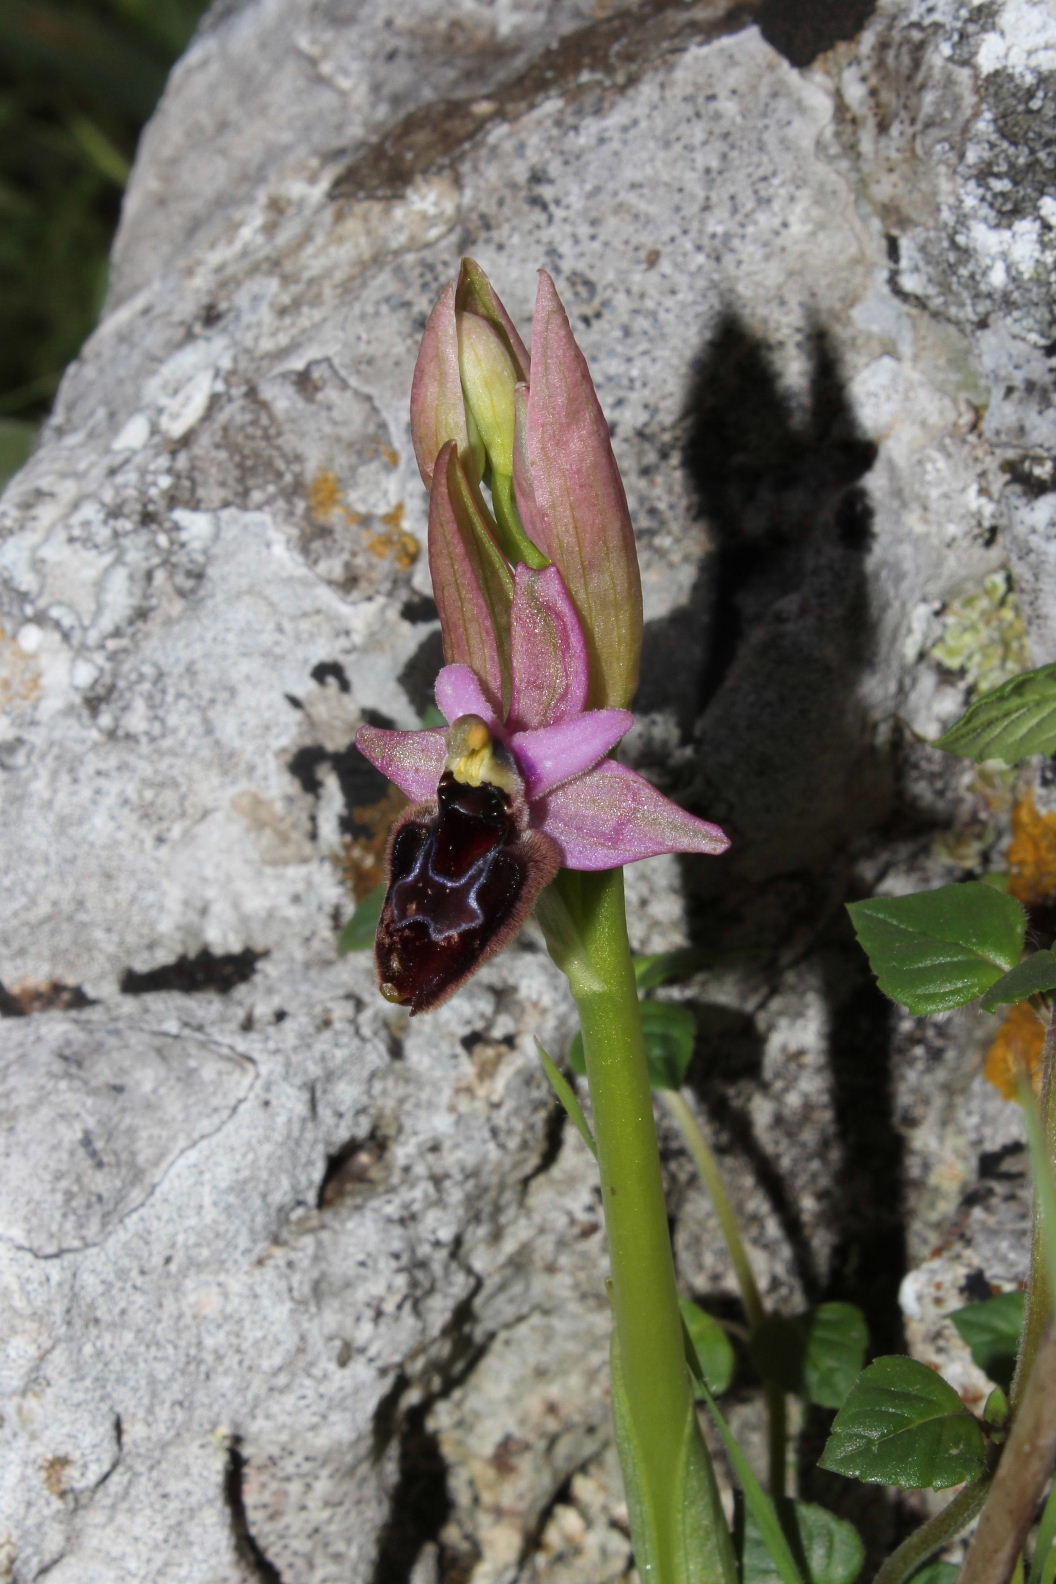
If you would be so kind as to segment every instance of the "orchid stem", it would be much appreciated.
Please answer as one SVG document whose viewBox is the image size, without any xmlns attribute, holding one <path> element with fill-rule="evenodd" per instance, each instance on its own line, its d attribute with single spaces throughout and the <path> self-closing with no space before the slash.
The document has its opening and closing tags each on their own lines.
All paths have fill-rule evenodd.
<svg viewBox="0 0 1056 1584">
<path fill-rule="evenodd" d="M 626 1432 L 619 1436 L 633 1530 L 639 1572 L 646 1584 L 672 1584 L 699 1579 L 711 1584 L 733 1584 L 736 1574 L 731 1543 L 697 1418 L 685 1352 L 636 983 L 626 930 L 622 869 L 569 875 L 564 895 L 578 924 L 577 966 L 568 974 L 580 1015 L 599 1164 L 610 1260 L 616 1385 Z"/>
<path fill-rule="evenodd" d="M 660 1089 L 660 1098 L 681 1132 L 685 1144 L 711 1198 L 727 1248 L 751 1334 L 756 1333 L 766 1319 L 766 1315 L 737 1218 L 715 1155 L 682 1090 Z M 767 1406 L 770 1495 L 781 1498 L 786 1490 L 787 1442 L 787 1418 L 785 1394 L 777 1384 L 765 1380 L 764 1385 Z"/>
</svg>

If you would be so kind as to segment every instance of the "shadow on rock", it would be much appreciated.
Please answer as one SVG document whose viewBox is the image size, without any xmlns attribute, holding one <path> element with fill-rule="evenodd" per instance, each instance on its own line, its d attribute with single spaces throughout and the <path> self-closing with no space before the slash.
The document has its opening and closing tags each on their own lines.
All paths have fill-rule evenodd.
<svg viewBox="0 0 1056 1584">
<path fill-rule="evenodd" d="M 685 465 L 716 547 L 687 603 L 701 648 L 696 680 L 699 758 L 688 806 L 726 825 L 735 843 L 722 860 L 685 865 L 694 946 L 708 955 L 745 960 L 776 990 L 785 972 L 809 956 L 827 1001 L 830 1075 L 825 1132 L 837 1134 L 826 1208 L 829 1254 L 822 1273 L 796 1202 L 794 1150 L 785 1163 L 773 1157 L 777 1141 L 756 1138 L 747 1120 L 753 1079 L 742 1073 L 726 1086 L 710 1075 L 700 1099 L 748 1160 L 782 1227 L 802 1289 L 810 1302 L 833 1297 L 858 1302 L 868 1313 L 874 1347 L 890 1351 L 901 1344 L 897 1292 L 905 1261 L 902 1207 L 902 1146 L 893 1115 L 890 1014 L 855 943 L 842 905 L 851 888 L 851 850 L 891 816 L 894 778 L 860 697 L 863 672 L 877 666 L 866 573 L 874 526 L 866 480 L 877 448 L 858 428 L 831 339 L 819 324 L 809 331 L 810 388 L 795 399 L 778 382 L 767 349 L 734 314 L 726 315 L 697 359 L 686 407 Z"/>
</svg>

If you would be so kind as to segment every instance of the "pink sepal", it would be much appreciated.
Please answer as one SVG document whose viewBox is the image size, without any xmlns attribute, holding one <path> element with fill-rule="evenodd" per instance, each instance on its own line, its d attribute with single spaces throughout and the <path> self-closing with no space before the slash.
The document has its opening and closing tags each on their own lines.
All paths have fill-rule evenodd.
<svg viewBox="0 0 1056 1584">
<path fill-rule="evenodd" d="M 561 846 L 564 866 L 582 871 L 611 868 L 666 852 L 678 851 L 717 854 L 729 847 L 729 840 L 719 827 L 689 814 L 658 791 L 638 773 L 611 760 L 606 760 L 568 784 L 555 788 L 532 812 L 533 823 L 546 831 Z"/>
<path fill-rule="evenodd" d="M 607 426 L 588 371 L 551 278 L 544 270 L 540 275 L 533 328 L 530 377 L 526 399 L 519 396 L 514 455 L 514 484 L 518 506 L 527 534 L 561 570 L 586 631 L 590 657 L 591 704 L 628 706 L 637 684 L 643 622 L 640 576 L 628 509 Z"/>
</svg>

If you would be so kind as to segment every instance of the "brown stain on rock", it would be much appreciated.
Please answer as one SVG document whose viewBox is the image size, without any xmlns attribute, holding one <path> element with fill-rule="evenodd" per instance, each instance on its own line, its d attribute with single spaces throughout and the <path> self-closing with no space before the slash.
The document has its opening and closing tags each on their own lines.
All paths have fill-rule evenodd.
<svg viewBox="0 0 1056 1584">
<path fill-rule="evenodd" d="M 61 1499 L 68 1491 L 67 1477 L 72 1466 L 72 1459 L 66 1455 L 56 1455 L 45 1460 L 42 1466 L 42 1475 L 45 1486 L 51 1495 Z"/>
<path fill-rule="evenodd" d="M 515 121 L 547 99 L 630 85 L 666 56 L 741 30 L 752 23 L 757 6 L 749 0 L 648 0 L 644 5 L 607 14 L 559 39 L 519 73 L 515 73 L 486 96 L 453 97 L 416 108 L 352 158 L 331 184 L 331 200 L 400 199 L 414 180 L 445 167 L 495 123 Z"/>
</svg>

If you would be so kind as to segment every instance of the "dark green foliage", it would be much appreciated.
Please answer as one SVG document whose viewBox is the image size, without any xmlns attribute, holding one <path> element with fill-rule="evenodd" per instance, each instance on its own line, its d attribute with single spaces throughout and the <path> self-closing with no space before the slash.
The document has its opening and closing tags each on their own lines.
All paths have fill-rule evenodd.
<svg viewBox="0 0 1056 1584">
<path fill-rule="evenodd" d="M 163 87 L 170 66 L 186 44 L 207 0 L 70 0 L 61 5 L 43 0 L 6 0 L 0 11 L 0 480 L 24 460 L 37 423 L 46 414 L 62 371 L 94 324 L 105 293 L 109 248 L 137 138 Z"/>
</svg>

